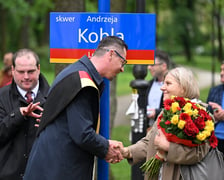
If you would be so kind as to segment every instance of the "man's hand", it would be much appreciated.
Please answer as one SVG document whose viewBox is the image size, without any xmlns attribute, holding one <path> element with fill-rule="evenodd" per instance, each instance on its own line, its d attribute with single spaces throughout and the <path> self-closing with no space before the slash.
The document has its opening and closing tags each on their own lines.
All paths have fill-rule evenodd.
<svg viewBox="0 0 224 180">
<path fill-rule="evenodd" d="M 209 104 L 212 108 L 214 113 L 213 114 L 216 121 L 219 121 L 224 120 L 224 111 L 220 105 L 216 103 L 212 102 L 209 102 Z"/>
<path fill-rule="evenodd" d="M 37 119 L 41 118 L 42 114 L 43 113 L 39 114 L 34 113 L 35 110 L 38 110 L 42 112 L 43 110 L 43 108 L 39 106 L 40 102 L 36 102 L 38 103 L 31 103 L 26 107 L 22 107 L 21 106 L 20 111 L 23 116 L 30 116 L 35 118 L 39 118 Z"/>
<path fill-rule="evenodd" d="M 41 120 L 40 119 L 36 119 L 36 122 L 35 127 L 39 127 L 39 124 Z M 42 117 L 42 112 L 41 115 Z"/>
<path fill-rule="evenodd" d="M 121 148 L 123 148 L 123 146 L 122 142 L 117 141 L 113 140 L 109 140 L 109 145 L 108 152 L 105 158 L 106 161 L 110 163 L 117 163 L 121 161 L 122 159 L 123 161 L 123 157 L 121 153 Z"/>
</svg>

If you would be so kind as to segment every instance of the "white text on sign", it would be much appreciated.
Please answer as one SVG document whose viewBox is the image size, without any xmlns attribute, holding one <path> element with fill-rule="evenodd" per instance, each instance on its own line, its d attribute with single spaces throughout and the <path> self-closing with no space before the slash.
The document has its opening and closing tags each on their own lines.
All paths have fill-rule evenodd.
<svg viewBox="0 0 224 180">
<path fill-rule="evenodd" d="M 103 40 L 101 39 L 105 36 L 113 36 L 115 35 L 119 37 L 123 40 L 124 40 L 124 34 L 120 32 L 116 32 L 116 34 L 114 28 L 113 29 L 112 27 L 110 32 L 104 32 L 102 27 L 101 29 L 100 27 L 99 32 L 90 32 L 89 33 L 88 28 L 87 28 L 82 31 L 83 30 L 79 28 L 78 31 L 78 42 L 81 43 L 83 39 L 83 41 L 87 42 L 85 43 L 95 43 L 99 40 Z"/>
</svg>

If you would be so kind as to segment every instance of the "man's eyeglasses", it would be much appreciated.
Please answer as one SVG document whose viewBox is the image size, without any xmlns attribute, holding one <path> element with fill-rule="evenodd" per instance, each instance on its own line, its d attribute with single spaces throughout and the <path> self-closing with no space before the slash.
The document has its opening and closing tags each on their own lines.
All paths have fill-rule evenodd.
<svg viewBox="0 0 224 180">
<path fill-rule="evenodd" d="M 122 56 L 115 50 L 113 50 L 116 54 L 118 56 L 122 59 L 122 68 L 126 63 L 127 65 L 127 60 Z M 105 49 L 108 51 L 110 51 L 110 49 Z"/>
<path fill-rule="evenodd" d="M 126 63 L 127 65 L 127 60 L 122 56 L 115 50 L 114 51 L 122 60 L 122 68 Z"/>
</svg>

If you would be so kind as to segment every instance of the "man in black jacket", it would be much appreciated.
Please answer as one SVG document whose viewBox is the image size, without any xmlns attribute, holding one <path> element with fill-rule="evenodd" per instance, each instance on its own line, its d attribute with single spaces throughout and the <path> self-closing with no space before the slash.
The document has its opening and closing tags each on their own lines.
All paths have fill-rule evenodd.
<svg viewBox="0 0 224 180">
<path fill-rule="evenodd" d="M 11 84 L 0 89 L 0 180 L 18 180 L 23 178 L 23 176 L 30 151 L 36 135 L 37 126 L 38 122 L 37 121 L 41 116 L 43 110 L 42 107 L 45 102 L 49 86 L 44 76 L 40 74 L 40 63 L 37 54 L 32 51 L 28 49 L 21 49 L 14 55 L 12 68 L 13 80 Z M 30 97 L 26 96 L 27 92 L 31 95 Z"/>
<path fill-rule="evenodd" d="M 157 49 L 155 52 L 155 64 L 153 65 L 149 65 L 148 68 L 153 78 L 153 79 L 149 81 L 149 85 L 147 89 L 147 93 L 146 98 L 147 105 L 146 109 L 147 115 L 146 115 L 148 122 L 148 126 L 151 127 L 157 117 L 160 112 L 163 105 L 163 95 L 161 90 L 160 89 L 160 88 L 163 84 L 164 77 L 167 72 L 168 72 L 170 64 L 170 59 L 167 53 L 163 51 Z"/>
</svg>

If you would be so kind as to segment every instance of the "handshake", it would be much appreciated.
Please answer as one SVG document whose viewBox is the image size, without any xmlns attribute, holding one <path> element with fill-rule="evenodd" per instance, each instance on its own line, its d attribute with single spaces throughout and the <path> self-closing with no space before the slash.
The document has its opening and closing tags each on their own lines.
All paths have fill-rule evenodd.
<svg viewBox="0 0 224 180">
<path fill-rule="evenodd" d="M 128 148 L 123 146 L 123 143 L 118 141 L 113 140 L 109 140 L 109 146 L 107 154 L 105 158 L 105 160 L 109 163 L 117 163 L 124 159 L 125 158 L 132 158 L 132 156 Z"/>
</svg>

